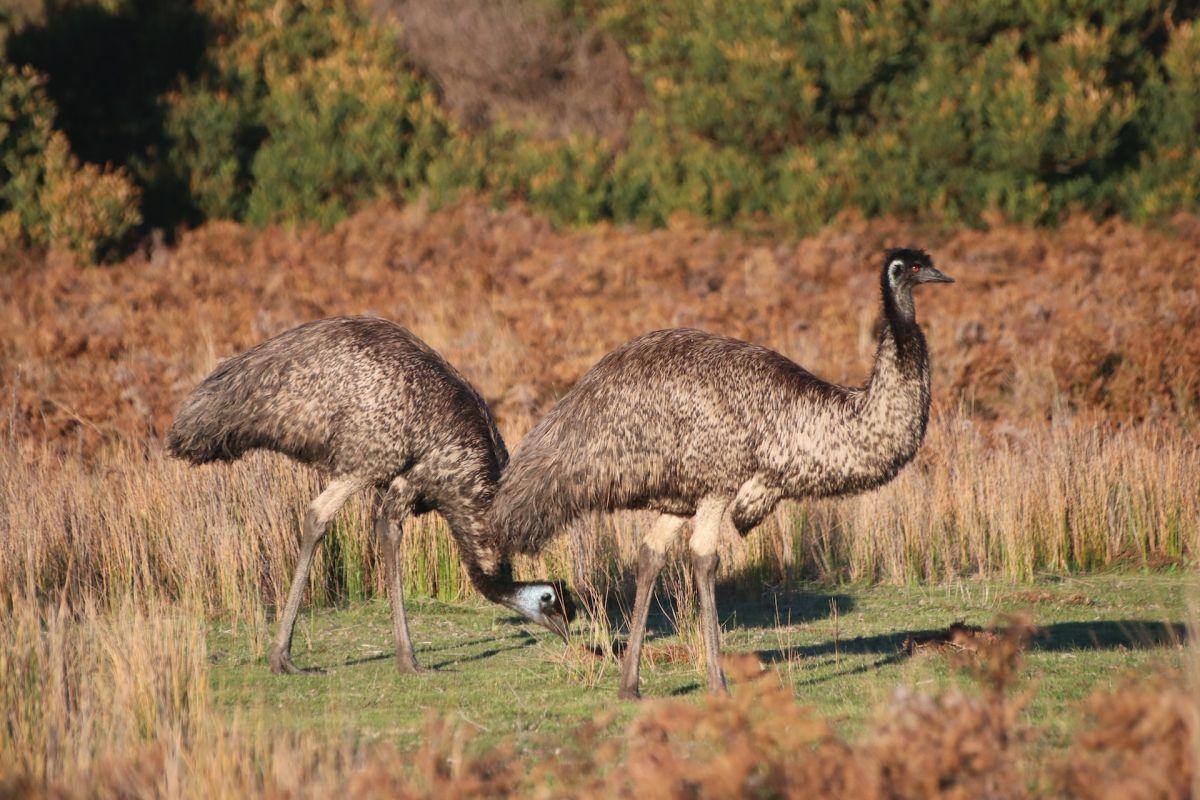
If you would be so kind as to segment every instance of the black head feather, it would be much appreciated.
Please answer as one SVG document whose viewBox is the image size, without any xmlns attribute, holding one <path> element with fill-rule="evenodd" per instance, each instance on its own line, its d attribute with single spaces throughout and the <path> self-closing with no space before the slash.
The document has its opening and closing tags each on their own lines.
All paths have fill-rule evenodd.
<svg viewBox="0 0 1200 800">
<path fill-rule="evenodd" d="M 914 248 L 891 248 L 886 251 L 886 264 L 890 264 L 897 260 L 901 260 L 908 264 L 916 263 L 922 266 L 932 266 L 933 262 L 929 254 L 922 249 Z"/>
</svg>

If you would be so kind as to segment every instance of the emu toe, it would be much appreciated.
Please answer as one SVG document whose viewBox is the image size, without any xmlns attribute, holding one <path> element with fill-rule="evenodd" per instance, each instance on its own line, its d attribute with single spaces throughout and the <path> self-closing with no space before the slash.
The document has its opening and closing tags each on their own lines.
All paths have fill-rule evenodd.
<svg viewBox="0 0 1200 800">
<path fill-rule="evenodd" d="M 397 669 L 402 674 L 417 675 L 426 671 L 418 665 L 414 660 L 407 660 L 397 657 L 396 662 Z"/>
<path fill-rule="evenodd" d="M 325 673 L 323 669 L 315 667 L 305 668 L 300 668 L 295 665 L 288 654 L 280 650 L 273 649 L 270 655 L 269 659 L 271 671 L 275 674 L 287 674 L 291 675 L 304 674 L 320 674 Z"/>
<path fill-rule="evenodd" d="M 625 700 L 637 701 L 641 700 L 641 695 L 639 689 L 636 687 L 626 687 L 622 686 L 618 692 L 618 699 Z"/>
</svg>

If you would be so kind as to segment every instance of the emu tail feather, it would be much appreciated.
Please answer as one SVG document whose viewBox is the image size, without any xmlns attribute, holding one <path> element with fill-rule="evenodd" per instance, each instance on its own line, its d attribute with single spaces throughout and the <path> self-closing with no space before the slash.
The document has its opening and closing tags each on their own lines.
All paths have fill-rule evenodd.
<svg viewBox="0 0 1200 800">
<path fill-rule="evenodd" d="M 230 408 L 219 401 L 219 396 L 204 391 L 208 386 L 207 381 L 187 398 L 175 418 L 167 436 L 167 447 L 171 455 L 198 465 L 218 461 L 232 461 L 238 459 L 248 448 L 235 417 Z"/>
<path fill-rule="evenodd" d="M 314 457 L 312 435 L 317 428 L 289 399 L 285 377 L 288 361 L 286 353 L 280 354 L 267 347 L 273 343 L 269 341 L 263 345 L 227 360 L 201 382 L 182 404 L 167 436 L 167 446 L 171 454 L 194 464 L 236 460 L 249 450 L 260 448 L 275 450 L 307 461 Z"/>
</svg>

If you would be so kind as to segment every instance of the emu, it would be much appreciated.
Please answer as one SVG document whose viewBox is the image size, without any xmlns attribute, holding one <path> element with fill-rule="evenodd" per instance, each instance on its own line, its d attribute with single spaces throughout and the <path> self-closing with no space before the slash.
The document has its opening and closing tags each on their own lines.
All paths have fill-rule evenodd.
<svg viewBox="0 0 1200 800">
<path fill-rule="evenodd" d="M 708 687 L 713 694 L 727 691 L 718 658 L 720 633 L 715 598 L 718 540 L 727 521 L 744 537 L 784 498 L 832 497 L 862 492 L 886 483 L 914 456 L 924 437 L 930 403 L 930 368 L 925 339 L 916 321 L 912 291 L 918 283 L 951 282 L 921 249 L 888 250 L 881 276 L 884 319 L 872 374 L 864 387 L 847 387 L 823 381 L 780 354 L 753 344 L 692 329 L 663 330 L 642 335 L 604 356 L 526 436 L 506 470 L 491 509 L 492 532 L 504 552 L 536 553 L 557 533 L 583 513 L 647 508 L 660 514 L 640 546 L 634 607 L 618 693 L 624 698 L 638 698 L 640 657 L 654 582 L 665 561 L 666 551 L 690 516 L 693 522 L 689 543 L 699 598 Z"/>
<path fill-rule="evenodd" d="M 397 666 L 402 673 L 419 672 L 405 615 L 400 554 L 403 519 L 437 510 L 447 522 L 474 586 L 485 596 L 566 638 L 573 611 L 569 594 L 557 583 L 515 583 L 509 562 L 490 546 L 485 534 L 486 514 L 509 455 L 487 405 L 465 378 L 441 356 L 403 326 L 379 318 L 337 317 L 300 325 L 224 362 L 185 399 L 167 436 L 170 453 L 195 464 L 235 460 L 254 448 L 274 451 L 313 466 L 330 480 L 309 506 L 301 530 L 299 556 L 269 661 L 273 673 L 299 673 L 290 656 L 293 630 L 315 552 L 333 516 L 354 493 L 371 488 L 375 494 L 375 533 L 383 548 L 392 607 Z"/>
</svg>

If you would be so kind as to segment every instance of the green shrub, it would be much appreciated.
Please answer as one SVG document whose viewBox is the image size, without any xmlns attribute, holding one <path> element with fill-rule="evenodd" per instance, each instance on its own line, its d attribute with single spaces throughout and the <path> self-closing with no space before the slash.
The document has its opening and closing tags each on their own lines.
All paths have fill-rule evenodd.
<svg viewBox="0 0 1200 800">
<path fill-rule="evenodd" d="M 585 224 L 609 217 L 609 166 L 613 154 L 600 140 L 586 136 L 578 136 L 564 142 L 536 140 L 513 136 L 506 152 L 499 152 L 485 170 L 485 182 L 503 198 L 521 198 L 546 211 L 558 222 L 566 224 Z"/>
<path fill-rule="evenodd" d="M 88 258 L 96 258 L 107 248 L 117 244 L 127 233 L 142 221 L 138 205 L 141 194 L 123 170 L 103 170 L 91 164 L 82 164 L 71 152 L 66 137 L 60 132 L 54 132 L 44 153 L 43 183 L 38 203 L 45 218 L 45 238 L 51 245 L 62 246 Z"/>
<path fill-rule="evenodd" d="M 295 73 L 268 77 L 268 94 L 259 120 L 268 133 L 251 164 L 252 184 L 246 216 L 253 222 L 316 220 L 327 225 L 342 217 L 359 202 L 383 195 L 394 195 L 423 180 L 425 171 L 445 135 L 445 127 L 432 96 L 415 82 L 367 60 L 359 61 L 360 52 L 352 45 L 339 49 L 325 59 L 311 61 Z"/>
<path fill-rule="evenodd" d="M 515 132 L 492 128 L 485 130 L 474 136 L 452 135 L 433 157 L 426 171 L 426 185 L 432 202 L 437 205 L 455 200 L 464 191 L 482 192 L 489 184 L 489 171 L 493 163 L 503 153 L 508 153 L 520 138 Z"/>
<path fill-rule="evenodd" d="M 629 165 L 632 156 L 616 161 L 642 177 L 629 187 L 635 202 L 618 199 L 615 212 L 654 206 L 650 219 L 660 220 L 677 207 L 724 219 L 767 214 L 778 222 L 809 227 L 826 222 L 843 208 L 854 207 L 868 214 L 902 213 L 978 222 L 991 210 L 1022 221 L 1051 222 L 1072 206 L 1150 218 L 1173 208 L 1195 206 L 1198 191 L 1190 168 L 1197 124 L 1196 48 L 1192 22 L 1173 22 L 1179 12 L 1168 2 L 1054 4 L 923 2 L 892 0 L 695 3 L 688 0 L 609 0 L 597 16 L 623 39 L 653 102 L 648 112 L 680 143 L 697 136 L 704 144 L 666 149 L 653 147 L 655 162 Z M 724 202 L 707 207 L 691 194 L 655 189 L 698 160 L 738 185 L 766 178 L 759 191 L 730 193 Z"/>
<path fill-rule="evenodd" d="M 203 216 L 240 216 L 259 223 L 313 219 L 328 225 L 363 201 L 401 192 L 424 181 L 426 171 L 449 136 L 449 127 L 429 87 L 405 68 L 392 30 L 372 25 L 338 0 L 311 0 L 287 5 L 257 0 L 249 3 L 211 2 L 204 6 L 218 34 L 208 73 L 170 98 L 167 127 L 172 143 L 169 159 Z"/>
<path fill-rule="evenodd" d="M 166 153 L 167 168 L 187 194 L 186 204 L 196 209 L 203 218 L 243 218 L 251 185 L 249 166 L 261 135 L 256 124 L 252 104 L 226 91 L 190 84 L 169 97 L 164 131 L 173 145 Z"/>
<path fill-rule="evenodd" d="M 185 5 L 138 0 L 63 0 L 73 15 L 59 26 L 38 0 L 28 0 L 18 49 L 33 53 L 46 43 L 79 42 L 92 30 L 130 30 L 139 46 L 175 77 L 139 83 L 137 96 L 120 96 L 129 56 L 104 81 L 115 119 L 98 119 L 95 141 L 79 138 L 104 104 L 65 91 L 49 100 L 35 72 L 6 65 L 2 86 L 0 228 L 9 239 L 64 243 L 92 254 L 112 245 L 138 223 L 129 173 L 141 183 L 155 226 L 225 217 L 260 223 L 315 220 L 327 226 L 374 197 L 425 194 L 438 204 L 467 191 L 489 193 L 497 203 L 525 200 L 566 225 L 609 219 L 661 226 L 678 211 L 729 224 L 771 225 L 804 232 L 828 222 L 845 210 L 979 224 L 995 217 L 1050 225 L 1073 207 L 1149 221 L 1200 205 L 1200 27 L 1171 0 L 961 3 L 950 0 L 749 0 L 727 3 L 663 0 L 556 0 L 563 23 L 619 40 L 645 90 L 645 102 L 618 143 L 582 129 L 564 138 L 538 138 L 516 119 L 477 129 L 459 128 L 440 105 L 433 85 L 407 65 L 394 22 L 343 0 L 201 0 Z M 81 155 L 118 164 L 117 171 L 80 163 L 55 133 L 56 117 Z M 53 77 L 55 86 L 83 87 L 87 79 Z M 105 69 L 92 41 L 85 64 Z M 509 46 L 493 35 L 477 46 Z M 528 65 L 551 82 L 546 63 Z M 72 60 L 44 55 L 59 70 Z"/>
<path fill-rule="evenodd" d="M 27 227 L 41 223 L 37 200 L 41 186 L 40 163 L 53 131 L 54 108 L 42 89 L 43 80 L 30 68 L 19 69 L 6 65 L 0 75 L 0 211 L 4 216 L 3 228 L 7 239 L 21 239 Z"/>
<path fill-rule="evenodd" d="M 661 122 L 643 115 L 635 124 L 629 147 L 616 158 L 613 168 L 612 207 L 615 217 L 655 225 L 664 224 L 674 212 L 682 212 L 726 222 L 761 209 L 763 205 L 764 176 L 760 164 L 738 148 L 715 143 L 699 135 L 676 131 Z"/>
<path fill-rule="evenodd" d="M 44 79 L 32 70 L 5 65 L 0 72 L 0 246 L 37 245 L 63 247 L 92 260 L 119 241 L 142 220 L 138 211 L 139 193 L 123 169 L 111 170 L 79 162 L 64 135 L 53 128 L 55 109 L 43 90 Z"/>
<path fill-rule="evenodd" d="M 1142 113 L 1146 114 L 1153 130 L 1147 137 L 1149 144 L 1137 169 L 1116 188 L 1118 208 L 1134 219 L 1149 220 L 1180 210 L 1197 210 L 1200 206 L 1200 156 L 1196 144 L 1200 139 L 1200 24 L 1190 21 L 1170 28 L 1169 38 L 1162 62 L 1163 74 L 1143 94 Z"/>
</svg>

